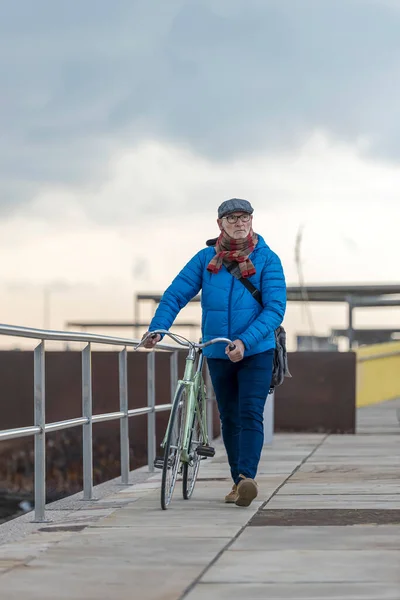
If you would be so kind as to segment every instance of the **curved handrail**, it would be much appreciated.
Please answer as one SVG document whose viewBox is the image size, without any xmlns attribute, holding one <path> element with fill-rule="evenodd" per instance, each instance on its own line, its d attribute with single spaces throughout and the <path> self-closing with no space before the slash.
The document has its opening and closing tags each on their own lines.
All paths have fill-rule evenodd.
<svg viewBox="0 0 400 600">
<path fill-rule="evenodd" d="M 92 425 L 105 421 L 120 420 L 121 483 L 128 484 L 129 478 L 129 437 L 128 418 L 147 414 L 148 428 L 148 463 L 150 472 L 154 470 L 155 448 L 156 441 L 155 422 L 156 413 L 169 410 L 173 404 L 155 404 L 155 353 L 149 352 L 147 358 L 147 406 L 133 409 L 128 409 L 128 347 L 136 348 L 140 344 L 141 340 L 96 334 L 48 330 L 28 327 L 0 324 L 0 335 L 14 337 L 19 337 L 38 340 L 39 344 L 34 351 L 34 425 L 0 431 L 0 441 L 35 435 L 35 451 L 34 455 L 35 473 L 34 491 L 35 499 L 35 521 L 44 523 L 46 496 L 45 490 L 46 472 L 46 456 L 45 437 L 47 433 L 81 425 L 83 429 L 83 500 L 92 500 L 93 478 L 93 462 Z M 61 341 L 87 343 L 82 351 L 82 415 L 76 418 L 46 424 L 45 414 L 45 341 Z M 120 411 L 98 414 L 93 414 L 92 391 L 91 343 L 105 344 L 124 347 L 119 352 L 119 389 Z M 170 351 L 171 387 L 171 400 L 177 376 L 179 344 L 158 344 L 157 349 Z"/>
<path fill-rule="evenodd" d="M 98 343 L 112 345 L 120 345 L 130 347 L 135 347 L 139 344 L 141 340 L 96 334 L 75 332 L 68 332 L 53 330 L 48 330 L 3 324 L 0 324 L 0 335 L 15 337 L 19 337 L 42 340 L 79 342 Z M 172 350 L 178 349 L 176 345 L 160 343 L 156 345 L 159 349 Z"/>
</svg>

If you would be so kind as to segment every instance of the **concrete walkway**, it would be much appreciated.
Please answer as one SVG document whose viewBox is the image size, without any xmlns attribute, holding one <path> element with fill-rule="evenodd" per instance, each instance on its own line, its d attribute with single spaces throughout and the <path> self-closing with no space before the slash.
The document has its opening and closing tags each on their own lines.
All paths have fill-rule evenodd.
<svg viewBox="0 0 400 600">
<path fill-rule="evenodd" d="M 258 478 L 260 495 L 257 502 L 247 509 L 225 504 L 221 500 L 230 487 L 224 451 L 220 445 L 216 459 L 203 461 L 194 496 L 190 501 L 181 500 L 179 484 L 170 510 L 164 512 L 159 509 L 159 474 L 126 488 L 118 487 L 97 501 L 87 503 L 77 500 L 66 509 L 62 504 L 49 509 L 50 524 L 30 525 L 31 530 L 17 541 L 0 544 L 0 600 L 123 600 L 146 599 L 169 600 L 212 600 L 237 598 L 294 600 L 319 599 L 400 600 L 400 427 L 396 419 L 397 401 L 358 411 L 359 434 L 355 436 L 277 435 L 272 446 L 265 448 Z"/>
</svg>

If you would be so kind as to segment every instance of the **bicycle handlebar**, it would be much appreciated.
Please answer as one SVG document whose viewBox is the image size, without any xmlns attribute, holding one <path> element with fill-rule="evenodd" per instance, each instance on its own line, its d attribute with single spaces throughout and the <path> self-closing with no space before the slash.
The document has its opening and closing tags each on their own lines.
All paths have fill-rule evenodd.
<svg viewBox="0 0 400 600">
<path fill-rule="evenodd" d="M 149 337 L 153 337 L 157 335 L 167 335 L 179 344 L 185 347 L 191 347 L 201 349 L 207 347 L 216 343 L 225 343 L 229 345 L 229 350 L 232 351 L 237 347 L 230 339 L 221 337 L 222 338 L 215 338 L 204 343 L 198 343 L 192 342 L 188 340 L 182 336 L 175 334 L 173 334 L 166 330 L 154 330 L 156 331 L 149 332 L 133 350 L 138 350 L 146 341 Z"/>
</svg>

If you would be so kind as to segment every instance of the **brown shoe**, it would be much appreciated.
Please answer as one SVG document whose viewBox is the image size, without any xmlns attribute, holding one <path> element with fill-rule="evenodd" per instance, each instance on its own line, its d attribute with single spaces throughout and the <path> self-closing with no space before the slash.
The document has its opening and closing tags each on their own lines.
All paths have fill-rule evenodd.
<svg viewBox="0 0 400 600">
<path fill-rule="evenodd" d="M 236 484 L 234 484 L 230 493 L 226 496 L 225 497 L 225 503 L 235 503 L 237 498 L 237 488 Z"/>
<path fill-rule="evenodd" d="M 241 480 L 237 485 L 237 496 L 235 502 L 236 505 L 246 507 L 250 505 L 253 500 L 257 497 L 258 493 L 258 488 L 256 483 L 253 479 L 244 477 L 240 474 Z"/>
</svg>

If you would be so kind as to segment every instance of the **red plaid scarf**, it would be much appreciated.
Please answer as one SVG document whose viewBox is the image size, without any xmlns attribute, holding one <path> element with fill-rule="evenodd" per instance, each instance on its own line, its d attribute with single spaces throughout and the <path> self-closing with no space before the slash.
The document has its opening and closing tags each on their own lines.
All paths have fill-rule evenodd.
<svg viewBox="0 0 400 600">
<path fill-rule="evenodd" d="M 252 262 L 249 258 L 249 256 L 256 246 L 258 242 L 258 235 L 251 230 L 246 238 L 238 239 L 231 238 L 225 231 L 222 231 L 215 245 L 216 254 L 207 266 L 207 270 L 213 273 L 218 273 L 223 265 L 223 261 L 236 261 L 239 265 L 242 277 L 247 278 L 255 274 L 256 271 Z"/>
</svg>

